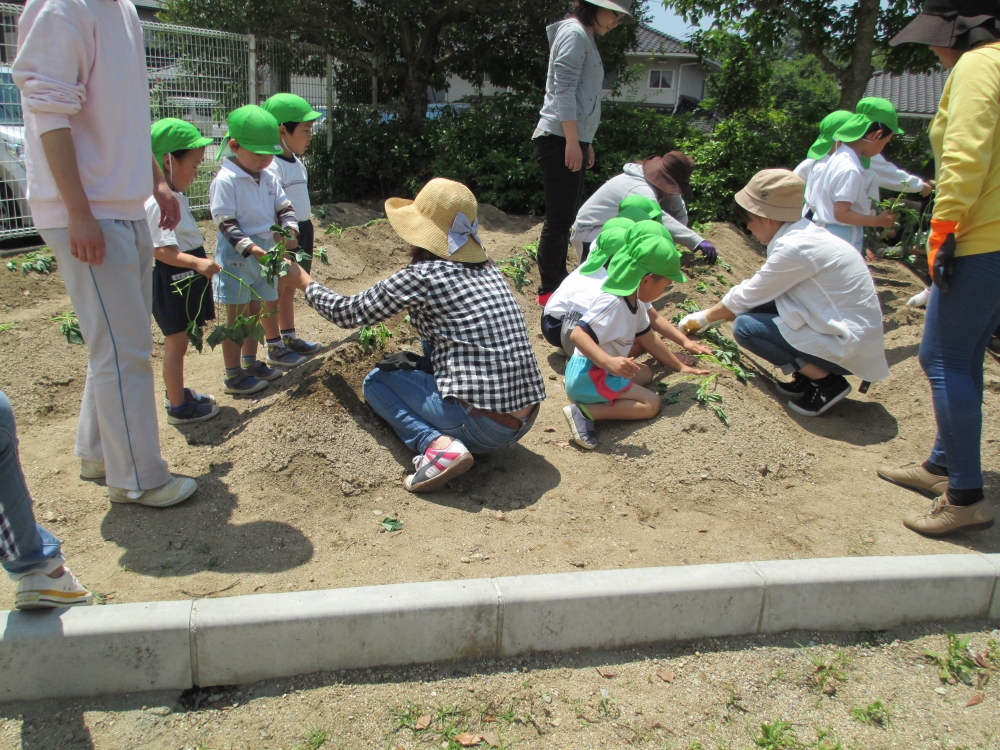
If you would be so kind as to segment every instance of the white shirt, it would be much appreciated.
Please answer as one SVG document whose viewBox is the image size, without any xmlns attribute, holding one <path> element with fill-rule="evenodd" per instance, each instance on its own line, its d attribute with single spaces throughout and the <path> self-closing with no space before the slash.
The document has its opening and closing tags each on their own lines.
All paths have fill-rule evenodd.
<svg viewBox="0 0 1000 750">
<path fill-rule="evenodd" d="M 226 159 L 210 185 L 210 212 L 217 226 L 226 219 L 235 218 L 244 234 L 248 236 L 270 234 L 270 229 L 276 222 L 276 212 L 289 201 L 276 177 L 267 170 L 260 173 L 259 183 L 232 159 Z"/>
<path fill-rule="evenodd" d="M 890 373 L 885 357 L 882 314 L 874 283 L 865 262 L 854 247 L 806 219 L 783 225 L 768 245 L 766 262 L 754 276 L 729 290 L 721 303 L 738 316 L 771 301 L 775 301 L 779 314 L 776 324 L 783 338 L 795 349 L 839 365 L 864 380 L 875 381 L 887 378 Z"/>
<path fill-rule="evenodd" d="M 646 306 L 640 302 L 634 309 L 624 297 L 601 292 L 594 300 L 589 310 L 581 316 L 580 325 L 584 326 L 597 337 L 596 342 L 603 351 L 613 357 L 628 357 L 636 337 L 651 329 Z M 578 356 L 585 356 L 577 348 L 574 353 Z"/>
<path fill-rule="evenodd" d="M 838 224 L 834 216 L 834 205 L 839 202 L 849 202 L 851 210 L 864 215 L 871 214 L 871 207 L 867 192 L 865 173 L 858 156 L 848 147 L 843 145 L 831 156 L 824 157 L 816 163 L 806 187 L 804 215 L 811 208 L 815 221 L 824 224 Z"/>
<path fill-rule="evenodd" d="M 200 228 L 190 210 L 188 197 L 181 193 L 175 191 L 174 194 L 180 205 L 180 222 L 174 230 L 167 230 L 159 227 L 161 213 L 158 205 L 154 198 L 150 197 L 145 203 L 146 217 L 154 248 L 177 247 L 179 251 L 186 252 L 202 247 L 204 243 L 204 238 Z"/>
<path fill-rule="evenodd" d="M 560 320 L 568 313 L 575 312 L 582 315 L 592 308 L 594 300 L 603 293 L 601 287 L 607 277 L 607 270 L 603 267 L 598 269 L 589 275 L 583 275 L 578 267 L 563 280 L 554 293 L 550 297 L 544 308 L 544 315 Z M 643 302 L 642 305 L 648 310 L 653 304 Z"/>
<path fill-rule="evenodd" d="M 869 198 L 878 202 L 880 198 L 880 188 L 898 192 L 920 192 L 924 186 L 924 180 L 918 176 L 908 173 L 887 160 L 880 153 L 871 158 L 870 166 L 867 172 L 867 193 Z"/>
<path fill-rule="evenodd" d="M 296 219 L 301 222 L 311 220 L 311 203 L 308 185 L 308 172 L 305 165 L 298 157 L 293 155 L 291 162 L 282 157 L 276 155 L 267 169 L 277 178 L 296 211 Z"/>
<path fill-rule="evenodd" d="M 807 158 L 801 162 L 792 170 L 794 174 L 808 184 L 809 178 L 817 161 L 816 159 Z"/>
<path fill-rule="evenodd" d="M 571 242 L 578 247 L 584 242 L 594 242 L 606 222 L 618 215 L 620 203 L 629 195 L 639 195 L 657 201 L 655 188 L 644 178 L 641 164 L 631 163 L 625 165 L 623 172 L 602 185 L 579 209 L 572 231 Z M 693 250 L 705 239 L 687 226 L 688 216 L 684 200 L 680 195 L 663 196 L 659 203 L 664 212 L 662 220 L 676 244 Z"/>
</svg>

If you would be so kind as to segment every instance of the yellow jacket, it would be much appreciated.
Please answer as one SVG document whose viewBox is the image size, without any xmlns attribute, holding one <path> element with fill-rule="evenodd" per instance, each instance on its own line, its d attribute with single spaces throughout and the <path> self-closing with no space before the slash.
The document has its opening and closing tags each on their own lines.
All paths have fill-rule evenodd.
<svg viewBox="0 0 1000 750">
<path fill-rule="evenodd" d="M 937 196 L 933 219 L 958 222 L 956 237 L 958 257 L 1000 251 L 1000 138 L 996 133 L 1000 118 L 1000 43 L 992 43 L 967 52 L 962 55 L 945 84 L 938 111 L 929 128 L 929 135 L 936 162 Z"/>
</svg>

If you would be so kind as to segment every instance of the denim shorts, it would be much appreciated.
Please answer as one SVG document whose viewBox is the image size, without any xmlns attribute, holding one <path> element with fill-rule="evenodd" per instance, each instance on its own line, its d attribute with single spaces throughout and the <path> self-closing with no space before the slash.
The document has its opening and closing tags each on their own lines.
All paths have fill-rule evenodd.
<svg viewBox="0 0 1000 750">
<path fill-rule="evenodd" d="M 217 234 L 215 259 L 225 273 L 219 272 L 213 279 L 213 294 L 216 304 L 235 305 L 245 305 L 252 301 L 259 301 L 254 293 L 260 297 L 260 301 L 269 302 L 278 300 L 277 277 L 271 285 L 267 283 L 263 269 L 257 259 L 252 256 L 245 258 L 235 250 L 221 232 Z M 255 235 L 250 237 L 255 244 L 267 251 L 274 247 L 276 243 L 271 236 Z"/>
</svg>

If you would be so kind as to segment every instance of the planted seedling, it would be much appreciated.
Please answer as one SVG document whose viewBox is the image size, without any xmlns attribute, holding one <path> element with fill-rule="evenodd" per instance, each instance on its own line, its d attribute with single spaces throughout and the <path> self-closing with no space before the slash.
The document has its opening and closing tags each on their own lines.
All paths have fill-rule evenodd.
<svg viewBox="0 0 1000 750">
<path fill-rule="evenodd" d="M 701 405 L 711 409 L 724 425 L 730 427 L 730 420 L 720 404 L 723 399 L 722 395 L 714 391 L 708 389 L 715 386 L 718 376 L 715 374 L 704 377 L 700 380 L 698 388 L 693 399 Z"/>
<path fill-rule="evenodd" d="M 41 275 L 47 275 L 51 274 L 56 264 L 54 255 L 47 253 L 42 250 L 27 253 L 21 261 L 11 260 L 7 265 L 7 270 L 13 271 L 19 268 L 23 276 L 27 276 L 29 273 L 34 272 Z"/>
<path fill-rule="evenodd" d="M 657 382 L 655 387 L 657 392 L 660 394 L 662 403 L 664 406 L 678 403 L 680 400 L 680 392 L 676 392 L 672 394 L 669 393 L 670 385 L 664 382 Z"/>
<path fill-rule="evenodd" d="M 328 235 L 339 236 L 345 231 L 344 229 L 339 227 L 334 223 L 331 222 L 324 230 L 324 234 Z"/>
<path fill-rule="evenodd" d="M 884 729 L 892 726 L 892 721 L 889 709 L 881 700 L 877 700 L 866 707 L 857 708 L 859 707 L 852 708 L 850 712 L 852 719 L 863 724 Z"/>
<path fill-rule="evenodd" d="M 928 650 L 923 651 L 924 656 L 938 667 L 940 680 L 945 681 L 952 679 L 972 686 L 975 675 L 979 668 L 968 651 L 970 638 L 959 638 L 953 633 L 949 631 L 944 631 L 948 641 L 947 649 L 945 653 Z"/>
<path fill-rule="evenodd" d="M 60 332 L 66 339 L 68 343 L 73 344 L 82 345 L 85 343 L 79 326 L 79 322 L 75 313 L 71 311 L 59 314 L 51 318 L 51 321 L 59 324 L 60 328 Z"/>
<path fill-rule="evenodd" d="M 16 324 L 12 322 L 10 323 L 4 323 L 0 324 L 0 333 L 7 332 L 14 329 Z"/>
<path fill-rule="evenodd" d="M 388 338 L 392 337 L 392 332 L 386 327 L 384 323 L 380 323 L 373 327 L 363 326 L 359 333 L 359 342 L 365 354 L 369 353 L 374 348 L 383 349 Z"/>
<path fill-rule="evenodd" d="M 527 275 L 531 268 L 531 262 L 526 258 L 516 257 L 501 261 L 497 265 L 501 272 L 510 279 L 518 293 L 522 290 L 525 284 L 528 280 Z"/>
<path fill-rule="evenodd" d="M 530 258 L 534 261 L 537 261 L 537 257 L 539 241 L 535 241 L 527 244 L 521 247 L 521 250 Z"/>
</svg>

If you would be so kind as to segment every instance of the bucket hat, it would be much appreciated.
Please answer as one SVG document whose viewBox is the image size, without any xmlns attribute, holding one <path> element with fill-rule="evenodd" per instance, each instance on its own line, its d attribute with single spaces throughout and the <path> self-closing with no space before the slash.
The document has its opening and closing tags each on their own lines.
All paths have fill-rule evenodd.
<svg viewBox="0 0 1000 750">
<path fill-rule="evenodd" d="M 194 125 L 176 118 L 164 118 L 153 123 L 151 127 L 151 134 L 152 150 L 155 158 L 161 169 L 165 169 L 164 160 L 166 155 L 175 151 L 199 148 L 212 144 L 212 139 L 201 134 Z"/>
<path fill-rule="evenodd" d="M 601 232 L 594 242 L 585 262 L 580 266 L 580 273 L 584 275 L 591 275 L 603 266 L 619 251 L 625 246 L 627 232 L 636 222 L 622 215 L 611 219 L 603 225 Z"/>
<path fill-rule="evenodd" d="M 629 195 L 619 205 L 619 212 L 618 216 L 628 218 L 635 222 L 649 220 L 662 221 L 662 209 L 656 201 L 641 195 Z"/>
<path fill-rule="evenodd" d="M 390 198 L 385 202 L 386 215 L 393 228 L 402 239 L 443 259 L 466 263 L 478 263 L 489 260 L 478 234 L 478 204 L 472 192 L 463 184 L 443 178 L 435 178 L 426 184 L 413 200 L 398 198 Z"/>
<path fill-rule="evenodd" d="M 954 47 L 958 38 L 976 28 L 1000 16 L 1000 2 L 996 0 L 927 0 L 923 6 L 919 15 L 910 21 L 890 42 L 890 46 L 897 46 L 904 43 L 914 43 L 949 48 Z"/>
<path fill-rule="evenodd" d="M 628 0 L 583 0 L 588 4 L 625 14 L 625 18 L 620 22 L 624 25 L 635 24 L 635 19 L 631 11 L 631 2 Z"/>
<path fill-rule="evenodd" d="M 819 136 L 810 148 L 807 155 L 809 159 L 817 160 L 821 159 L 828 154 L 835 141 L 834 134 L 849 120 L 854 116 L 849 110 L 837 110 L 826 116 L 820 123 L 820 132 Z"/>
<path fill-rule="evenodd" d="M 693 195 L 690 180 L 695 164 L 694 159 L 680 151 L 675 150 L 667 153 L 662 156 L 650 156 L 642 162 L 643 174 L 646 180 L 657 187 L 660 191 L 667 195 L 681 195 L 689 201 Z"/>
<path fill-rule="evenodd" d="M 628 296 L 635 292 L 646 275 L 655 274 L 666 277 L 674 281 L 683 282 L 687 280 L 680 269 L 680 254 L 670 238 L 655 234 L 637 234 L 612 259 L 608 269 L 608 276 L 602 287 L 602 291 L 619 296 Z"/>
<path fill-rule="evenodd" d="M 259 105 L 245 105 L 230 113 L 227 119 L 228 131 L 223 138 L 223 144 L 230 138 L 236 140 L 240 147 L 258 155 L 275 155 L 284 153 L 280 143 L 279 125 L 274 116 Z"/>
<path fill-rule="evenodd" d="M 307 100 L 299 96 L 288 93 L 278 93 L 267 99 L 261 106 L 273 115 L 279 124 L 309 122 L 313 121 L 321 117 L 322 113 L 314 110 Z"/>
<path fill-rule="evenodd" d="M 892 103 L 885 99 L 878 97 L 867 97 L 860 100 L 857 105 L 855 114 L 842 125 L 834 134 L 834 140 L 849 143 L 862 139 L 872 124 L 880 124 L 888 126 L 896 134 L 905 132 L 898 126 L 898 116 Z"/>
<path fill-rule="evenodd" d="M 784 222 L 795 222 L 802 218 L 802 209 L 804 200 L 805 182 L 791 171 L 783 169 L 767 169 L 757 173 L 743 189 L 736 194 L 735 199 L 736 203 L 753 214 Z"/>
</svg>

